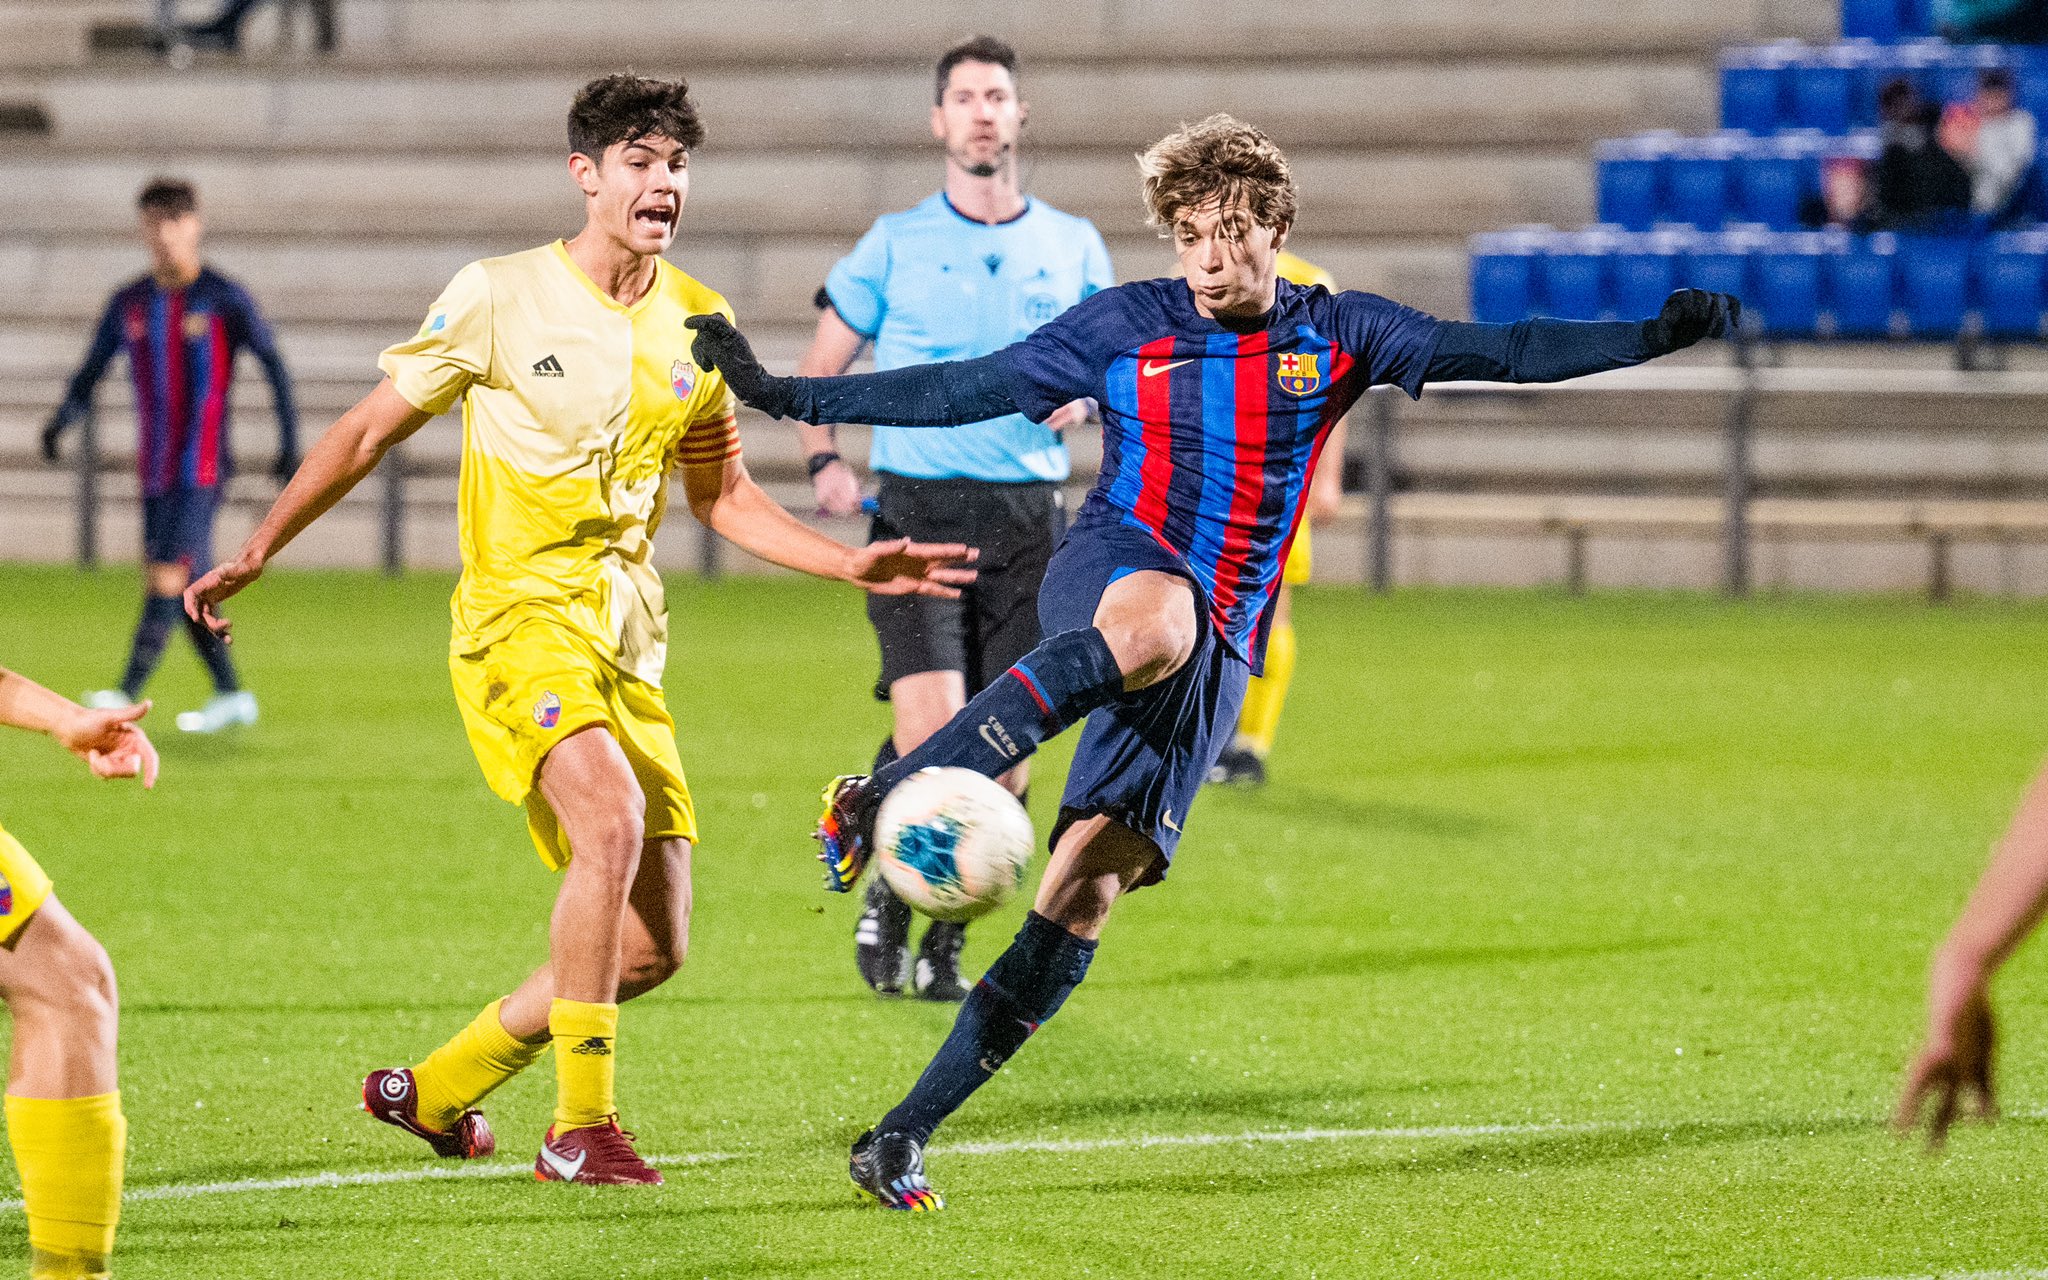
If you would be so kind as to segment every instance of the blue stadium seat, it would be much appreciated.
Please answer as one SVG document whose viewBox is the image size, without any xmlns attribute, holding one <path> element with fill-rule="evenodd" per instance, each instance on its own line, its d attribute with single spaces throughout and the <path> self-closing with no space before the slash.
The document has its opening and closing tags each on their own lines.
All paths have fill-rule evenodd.
<svg viewBox="0 0 2048 1280">
<path fill-rule="evenodd" d="M 1661 232 L 1648 235 L 1632 236 L 1619 246 L 1611 261 L 1613 309 L 1617 318 L 1625 320 L 1645 319 L 1656 315 L 1671 292 L 1679 286 L 1679 259 L 1695 236 Z"/>
<path fill-rule="evenodd" d="M 1824 259 L 1824 302 L 1833 319 L 1834 332 L 1840 336 L 1881 337 L 1890 335 L 1895 302 L 1896 238 L 1887 234 L 1861 237 Z"/>
<path fill-rule="evenodd" d="M 2048 121 L 2048 58 L 2044 58 L 2040 51 L 2034 51 L 2020 63 L 2017 70 L 2019 104 L 2036 116 L 2037 121 Z"/>
<path fill-rule="evenodd" d="M 1720 72 L 1721 107 L 1720 122 L 1723 128 L 1744 130 L 1759 134 L 1773 133 L 1786 119 L 1781 92 L 1784 82 L 1784 54 L 1777 49 L 1767 46 L 1730 49 L 1722 54 Z"/>
<path fill-rule="evenodd" d="M 1743 150 L 1734 163 L 1736 196 L 1735 207 L 1743 220 L 1766 225 L 1774 230 L 1787 231 L 1798 229 L 1802 203 L 1819 189 L 1819 154 L 1824 144 L 1819 137 L 1780 137 L 1760 140 Z"/>
<path fill-rule="evenodd" d="M 1474 320 L 1490 323 L 1512 323 L 1534 313 L 1534 267 L 1542 240 L 1526 233 L 1496 233 L 1474 236 L 1471 245 L 1471 303 Z"/>
<path fill-rule="evenodd" d="M 1597 204 L 1599 221 L 1639 232 L 1647 231 L 1661 218 L 1664 201 L 1662 175 L 1664 152 L 1669 143 L 1664 138 L 1636 138 L 1604 141 L 1596 147 Z"/>
<path fill-rule="evenodd" d="M 1916 237 L 1902 240 L 1899 255 L 1902 298 L 1906 307 L 1909 331 L 1916 337 L 1941 338 L 1956 335 L 1962 328 L 1969 301 L 1969 242 L 1961 240 Z"/>
<path fill-rule="evenodd" d="M 1899 20 L 1900 34 L 1904 36 L 1930 36 L 1936 31 L 1936 12 L 1938 0 L 1900 0 Z"/>
<path fill-rule="evenodd" d="M 1747 240 L 1733 236 L 1716 234 L 1700 236 L 1680 257 L 1681 282 L 1688 287 L 1733 294 L 1739 297 L 1748 294 L 1749 255 Z"/>
<path fill-rule="evenodd" d="M 1719 228 L 1726 219 L 1729 207 L 1731 155 L 1734 148 L 1726 138 L 1682 139 L 1673 149 L 1664 167 L 1668 197 L 1666 207 L 1671 219 L 1704 229 Z"/>
<path fill-rule="evenodd" d="M 1835 134 L 1846 132 L 1853 122 L 1852 95 L 1857 83 L 1856 67 L 1851 58 L 1833 48 L 1807 51 L 1791 62 L 1791 120 L 1799 127 Z"/>
<path fill-rule="evenodd" d="M 1614 238 L 1598 233 L 1556 236 L 1537 261 L 1537 273 L 1540 283 L 1538 310 L 1543 315 L 1572 320 L 1599 320 L 1606 310 L 1606 269 Z"/>
<path fill-rule="evenodd" d="M 2044 263 L 2048 263 L 2048 243 L 2039 232 L 1992 236 L 1979 248 L 1974 265 L 1977 299 L 1987 334 L 2003 337 L 2032 338 L 2040 336 L 2044 296 L 2043 287 Z"/>
<path fill-rule="evenodd" d="M 1826 256 L 1827 237 L 1811 233 L 1774 235 L 1766 246 L 1751 257 L 1755 282 L 1751 298 L 1764 332 L 1778 337 L 1803 337 L 1815 335 L 1820 325 L 1822 265 Z"/>
<path fill-rule="evenodd" d="M 1897 39 L 1900 34 L 1900 0 L 1841 0 L 1841 32 L 1846 37 L 1861 37 L 1887 42 Z"/>
</svg>

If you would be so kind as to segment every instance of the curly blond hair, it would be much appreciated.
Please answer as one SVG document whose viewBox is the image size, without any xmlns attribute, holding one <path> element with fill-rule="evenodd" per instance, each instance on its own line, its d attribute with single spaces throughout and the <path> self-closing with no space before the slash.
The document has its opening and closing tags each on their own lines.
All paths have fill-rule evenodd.
<svg viewBox="0 0 2048 1280">
<path fill-rule="evenodd" d="M 1138 156 L 1149 222 L 1166 234 L 1184 216 L 1214 203 L 1224 210 L 1242 208 L 1259 225 L 1285 231 L 1295 219 L 1297 194 L 1287 158 L 1263 132 L 1221 112 L 1194 124 L 1184 125 Z"/>
</svg>

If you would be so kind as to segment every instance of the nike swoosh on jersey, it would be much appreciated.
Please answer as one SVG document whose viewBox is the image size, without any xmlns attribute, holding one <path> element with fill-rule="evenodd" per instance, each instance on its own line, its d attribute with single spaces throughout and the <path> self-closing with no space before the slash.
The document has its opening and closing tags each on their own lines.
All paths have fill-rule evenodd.
<svg viewBox="0 0 2048 1280">
<path fill-rule="evenodd" d="M 587 1150 L 579 1153 L 573 1162 L 564 1159 L 544 1145 L 540 1152 L 542 1159 L 556 1175 L 564 1181 L 573 1181 L 587 1162 L 589 1154 Z"/>
<path fill-rule="evenodd" d="M 1187 364 L 1195 362 L 1191 359 L 1188 359 L 1162 364 L 1150 361 L 1145 362 L 1141 369 L 1142 375 L 1149 377 L 1164 373 Z"/>
</svg>

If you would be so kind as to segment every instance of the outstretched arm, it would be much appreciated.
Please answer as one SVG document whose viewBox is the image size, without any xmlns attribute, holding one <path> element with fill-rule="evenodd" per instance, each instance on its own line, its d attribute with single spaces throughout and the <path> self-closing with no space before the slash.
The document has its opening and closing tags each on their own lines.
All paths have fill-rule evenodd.
<svg viewBox="0 0 2048 1280">
<path fill-rule="evenodd" d="M 102 314 L 86 357 L 67 385 L 65 396 L 46 423 L 41 438 L 42 453 L 48 462 L 58 458 L 58 442 L 63 432 L 90 411 L 95 389 L 119 345 L 121 321 L 111 300 Z"/>
<path fill-rule="evenodd" d="M 217 634 L 227 636 L 230 625 L 213 607 L 258 579 L 269 559 L 369 474 L 391 447 L 415 432 L 435 415 L 412 406 L 386 378 L 346 413 L 320 438 L 260 524 L 233 558 L 215 567 L 187 588 L 184 597 L 186 613 Z"/>
<path fill-rule="evenodd" d="M 1990 979 L 2048 911 L 2048 766 L 2036 776 L 1963 911 L 1936 952 L 1931 970 L 1927 1040 L 1913 1064 L 1895 1120 L 1902 1129 L 1916 1126 L 1929 1099 L 1935 1103 L 1929 1119 L 1931 1144 L 1940 1146 L 1967 1093 L 1973 1094 L 1977 1113 L 1987 1118 L 1995 1114 L 1994 1078 L 1995 1022 L 1989 998 Z"/>
<path fill-rule="evenodd" d="M 145 788 L 153 787 L 158 771 L 158 755 L 137 722 L 149 710 L 148 702 L 121 708 L 89 710 L 16 673 L 0 667 L 0 724 L 48 734 L 86 763 L 101 778 L 140 777 Z"/>
<path fill-rule="evenodd" d="M 690 317 L 685 324 L 698 331 L 691 350 L 698 365 L 719 371 L 739 400 L 776 418 L 793 418 L 807 423 L 854 422 L 888 426 L 950 426 L 977 422 L 1019 412 L 1018 391 L 1003 352 L 972 360 L 913 366 L 865 375 L 807 378 L 770 376 L 760 364 L 746 338 L 723 316 L 709 314 Z"/>
<path fill-rule="evenodd" d="M 1534 318 L 1507 325 L 1445 322 L 1424 379 L 1430 382 L 1476 380 L 1534 383 L 1558 382 L 1596 372 L 1631 366 L 1688 347 L 1704 338 L 1731 336 L 1739 327 L 1742 305 L 1734 296 L 1687 289 L 1671 294 L 1658 317 L 1640 322 L 1581 322 Z"/>
<path fill-rule="evenodd" d="M 807 527 L 760 489 L 736 455 L 717 463 L 684 467 L 684 484 L 692 513 L 711 530 L 769 562 L 816 576 L 849 582 L 875 594 L 958 597 L 959 587 L 975 580 L 975 571 L 961 566 L 977 557 L 977 551 L 962 544 L 920 544 L 902 538 L 852 548 Z"/>
</svg>

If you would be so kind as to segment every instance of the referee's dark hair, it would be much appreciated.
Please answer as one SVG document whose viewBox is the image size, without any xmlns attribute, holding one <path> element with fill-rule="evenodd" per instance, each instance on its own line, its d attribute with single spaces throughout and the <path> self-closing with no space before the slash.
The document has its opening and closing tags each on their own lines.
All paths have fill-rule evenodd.
<svg viewBox="0 0 2048 1280">
<path fill-rule="evenodd" d="M 657 135 L 674 140 L 686 151 L 694 151 L 704 140 L 704 129 L 684 79 L 660 80 L 628 74 L 612 74 L 590 82 L 577 93 L 570 108 L 567 130 L 570 149 L 601 165 L 605 151 L 612 145 Z"/>
<path fill-rule="evenodd" d="M 940 58 L 936 66 L 935 104 L 943 104 L 952 71 L 961 62 L 972 61 L 1001 67 L 1009 73 L 1013 81 L 1016 79 L 1018 58 L 1014 48 L 999 38 L 986 35 L 978 35 L 947 50 Z"/>
<path fill-rule="evenodd" d="M 155 212 L 168 217 L 182 217 L 196 212 L 198 205 L 196 190 L 192 183 L 184 180 L 159 177 L 150 181 L 137 196 L 137 209 L 144 212 Z"/>
</svg>

